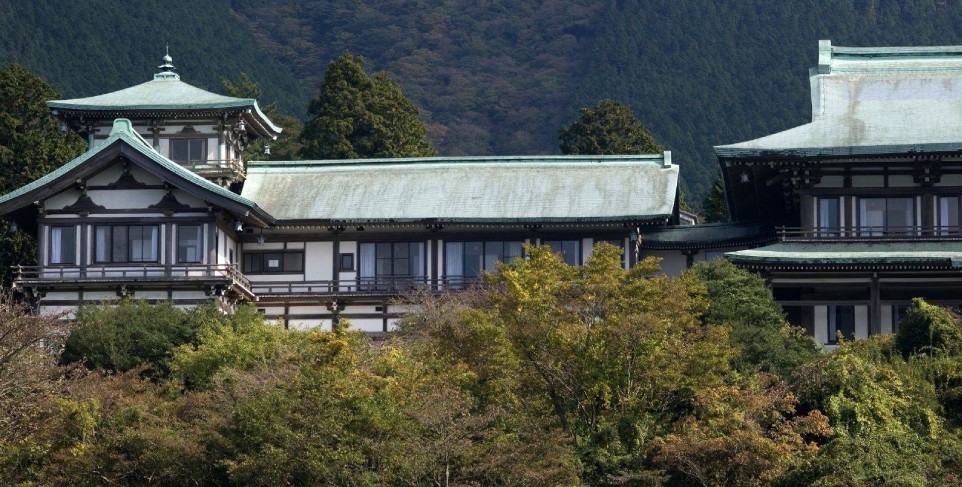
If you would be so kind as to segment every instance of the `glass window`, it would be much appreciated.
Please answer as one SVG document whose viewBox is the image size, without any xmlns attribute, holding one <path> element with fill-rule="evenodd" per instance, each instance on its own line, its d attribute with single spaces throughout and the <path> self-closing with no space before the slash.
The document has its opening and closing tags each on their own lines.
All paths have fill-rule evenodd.
<svg viewBox="0 0 962 487">
<path fill-rule="evenodd" d="M 555 253 L 560 255 L 567 264 L 572 265 L 581 265 L 581 260 L 580 256 L 581 240 L 546 240 L 541 243 L 544 245 L 548 245 Z"/>
<path fill-rule="evenodd" d="M 914 198 L 860 198 L 859 203 L 859 225 L 861 234 L 865 236 L 900 235 L 908 234 L 915 225 Z"/>
<path fill-rule="evenodd" d="M 201 263 L 203 254 L 202 237 L 203 233 L 201 225 L 178 225 L 177 230 L 177 262 L 182 263 Z"/>
<path fill-rule="evenodd" d="M 159 262 L 159 227 L 155 225 L 137 225 L 121 226 L 99 225 L 94 228 L 94 261 L 99 263 Z"/>
<path fill-rule="evenodd" d="M 836 230 L 840 228 L 839 198 L 818 198 L 817 202 L 818 206 L 817 225 L 819 236 L 828 236 L 835 235 L 838 233 L 826 230 Z"/>
<path fill-rule="evenodd" d="M 939 197 L 939 235 L 949 235 L 960 236 L 960 198 L 956 196 L 951 197 Z"/>
<path fill-rule="evenodd" d="M 424 277 L 425 273 L 425 244 L 421 242 L 382 242 L 378 243 L 359 243 L 359 279 L 368 283 L 367 289 L 379 288 L 382 283 L 385 289 L 393 289 L 397 283 L 404 281 L 410 283 Z"/>
<path fill-rule="evenodd" d="M 340 253 L 340 271 L 354 271 L 354 254 L 350 253 Z"/>
<path fill-rule="evenodd" d="M 445 247 L 445 276 L 459 276 L 474 277 L 480 275 L 482 271 L 492 272 L 496 270 L 496 262 L 510 262 L 522 256 L 522 243 L 510 241 L 489 241 L 485 242 L 446 242 Z"/>
<path fill-rule="evenodd" d="M 303 252 L 279 252 L 248 252 L 243 254 L 243 271 L 247 273 L 301 273 L 304 269 L 304 256 Z"/>
<path fill-rule="evenodd" d="M 171 159 L 178 161 L 202 161 L 206 160 L 206 139 L 170 139 L 170 145 Z"/>
<path fill-rule="evenodd" d="M 910 305 L 906 304 L 897 304 L 891 306 L 892 310 L 892 333 L 897 333 L 899 329 L 899 324 L 905 316 Z"/>
<path fill-rule="evenodd" d="M 50 264 L 76 264 L 76 230 L 74 226 L 53 226 L 50 230 Z"/>
<path fill-rule="evenodd" d="M 844 305 L 833 305 L 828 307 L 828 312 L 829 326 L 828 335 L 829 343 L 833 344 L 838 342 L 838 338 L 842 337 L 847 340 L 853 340 L 855 336 L 854 306 Z"/>
</svg>

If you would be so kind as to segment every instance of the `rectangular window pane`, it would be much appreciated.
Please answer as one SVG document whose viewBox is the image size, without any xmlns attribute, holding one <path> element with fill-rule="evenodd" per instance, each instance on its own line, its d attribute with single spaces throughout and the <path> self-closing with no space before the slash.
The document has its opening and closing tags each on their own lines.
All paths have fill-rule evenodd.
<svg viewBox="0 0 962 487">
<path fill-rule="evenodd" d="M 303 253 L 292 253 L 294 252 L 284 254 L 283 270 L 286 272 L 303 272 L 303 261 L 304 257 Z"/>
<path fill-rule="evenodd" d="M 157 262 L 158 232 L 158 226 L 130 226 L 128 229 L 128 239 L 130 262 Z"/>
<path fill-rule="evenodd" d="M 890 234 L 905 234 L 910 231 L 909 227 L 914 227 L 914 199 L 910 198 L 888 198 L 886 209 L 886 225 Z"/>
<path fill-rule="evenodd" d="M 940 234 L 945 235 L 959 235 L 959 228 L 960 224 L 959 215 L 959 197 L 939 197 L 939 218 Z"/>
<path fill-rule="evenodd" d="M 202 139 L 189 139 L 189 160 L 194 161 L 201 161 L 206 160 L 206 140 Z"/>
<path fill-rule="evenodd" d="M 464 268 L 463 275 L 468 276 L 478 276 L 483 268 L 483 262 L 484 244 L 481 242 L 464 242 Z"/>
<path fill-rule="evenodd" d="M 823 229 L 836 229 L 840 227 L 839 210 L 839 202 L 838 198 L 818 198 L 818 228 Z"/>
<path fill-rule="evenodd" d="M 859 225 L 863 235 L 881 235 L 885 222 L 885 199 L 881 198 L 864 198 L 859 200 L 859 207 L 860 215 Z"/>
<path fill-rule="evenodd" d="M 847 340 L 853 340 L 855 337 L 854 332 L 855 328 L 854 317 L 854 306 L 842 305 L 837 306 L 828 306 L 829 318 L 829 343 L 837 343 L 839 336 Z"/>
<path fill-rule="evenodd" d="M 464 242 L 447 242 L 445 245 L 445 276 L 464 276 L 463 259 Z"/>
<path fill-rule="evenodd" d="M 170 147 L 171 159 L 177 161 L 185 161 L 189 160 L 189 147 L 187 139 L 170 139 Z"/>
<path fill-rule="evenodd" d="M 202 227 L 199 225 L 181 225 L 177 227 L 178 237 L 177 256 L 178 262 L 191 263 L 199 263 L 202 259 L 202 248 L 201 243 L 202 237 Z"/>
<path fill-rule="evenodd" d="M 543 244 L 550 246 L 553 251 L 561 256 L 565 263 L 569 265 L 580 265 L 580 241 L 576 240 L 562 240 L 560 241 L 544 241 Z"/>
<path fill-rule="evenodd" d="M 111 228 L 111 262 L 127 262 L 128 250 L 128 228 L 124 226 L 119 226 Z"/>
<path fill-rule="evenodd" d="M 504 260 L 504 242 L 485 242 L 484 247 L 484 270 L 488 272 L 492 272 L 496 270 L 496 263 Z"/>
<path fill-rule="evenodd" d="M 75 227 L 71 226 L 63 226 L 59 227 L 51 227 L 50 258 L 50 264 L 76 264 L 75 256 L 76 252 Z"/>
<path fill-rule="evenodd" d="M 111 233 L 111 227 L 107 226 L 96 226 L 94 230 L 94 243 L 95 247 L 94 252 L 94 261 L 97 263 L 105 263 L 110 261 L 110 245 L 111 241 L 110 237 Z"/>
</svg>

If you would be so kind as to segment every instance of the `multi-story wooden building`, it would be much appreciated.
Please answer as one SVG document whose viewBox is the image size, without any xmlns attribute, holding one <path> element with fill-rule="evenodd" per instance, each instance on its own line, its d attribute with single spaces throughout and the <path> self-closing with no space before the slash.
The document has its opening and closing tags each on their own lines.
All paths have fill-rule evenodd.
<svg viewBox="0 0 962 487">
<path fill-rule="evenodd" d="M 667 154 L 627 156 L 551 156 L 435 158 L 339 161 L 244 162 L 240 156 L 248 140 L 276 136 L 279 132 L 253 101 L 216 95 L 181 82 L 167 56 L 160 72 L 147 83 L 104 95 L 48 103 L 64 124 L 83 133 L 91 144 L 88 152 L 47 176 L 0 198 L 0 214 L 35 234 L 39 244 L 38 267 L 19 268 L 14 287 L 34 299 L 42 311 L 70 311 L 81 303 L 130 296 L 190 306 L 213 297 L 228 311 L 238 302 L 254 302 L 266 315 L 293 327 L 329 326 L 343 316 L 361 330 L 387 332 L 403 308 L 394 298 L 413 289 L 442 290 L 463 288 L 496 263 L 521 256 L 523 243 L 551 245 L 570 263 L 581 264 L 597 242 L 606 241 L 624 248 L 626 267 L 644 250 L 637 239 L 679 219 L 676 203 L 678 168 Z"/>
<path fill-rule="evenodd" d="M 896 331 L 899 319 L 912 298 L 920 296 L 939 304 L 958 306 L 962 303 L 962 231 L 960 225 L 962 194 L 962 47 L 848 48 L 820 42 L 818 66 L 810 71 L 813 122 L 761 138 L 715 148 L 725 179 L 733 219 L 778 230 L 779 242 L 770 245 L 726 254 L 735 264 L 765 275 L 792 322 L 808 329 L 822 344 L 833 345 L 840 336 L 857 338 Z"/>
</svg>

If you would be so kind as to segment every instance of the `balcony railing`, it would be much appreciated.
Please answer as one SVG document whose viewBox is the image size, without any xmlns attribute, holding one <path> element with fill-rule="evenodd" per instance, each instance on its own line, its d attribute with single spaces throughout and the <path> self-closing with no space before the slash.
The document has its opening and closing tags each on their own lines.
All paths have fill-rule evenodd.
<svg viewBox="0 0 962 487">
<path fill-rule="evenodd" d="M 180 165 L 200 175 L 215 175 L 219 176 L 226 175 L 245 174 L 245 169 L 242 160 L 237 157 L 232 159 L 218 160 L 195 160 L 191 161 L 173 160 Z"/>
<path fill-rule="evenodd" d="M 962 227 L 958 226 L 932 227 L 920 226 L 862 226 L 851 228 L 810 228 L 788 227 L 776 227 L 780 241 L 947 241 L 962 240 Z"/>
<path fill-rule="evenodd" d="M 480 278 L 471 276 L 455 276 L 442 278 L 412 277 L 376 277 L 334 281 L 330 280 L 311 281 L 253 282 L 252 287 L 254 294 L 260 297 L 269 296 L 300 295 L 333 295 L 356 294 L 382 294 L 387 295 L 398 294 L 418 290 L 430 290 L 435 291 L 467 289 L 478 283 Z"/>
<path fill-rule="evenodd" d="M 71 283 L 79 280 L 88 281 L 120 282 L 127 281 L 184 281 L 214 279 L 229 280 L 249 292 L 252 286 L 250 281 L 236 266 L 229 264 L 206 265 L 200 264 L 183 264 L 167 266 L 159 264 L 126 264 L 120 265 L 83 267 L 77 266 L 13 266 L 16 282 L 60 282 Z"/>
</svg>

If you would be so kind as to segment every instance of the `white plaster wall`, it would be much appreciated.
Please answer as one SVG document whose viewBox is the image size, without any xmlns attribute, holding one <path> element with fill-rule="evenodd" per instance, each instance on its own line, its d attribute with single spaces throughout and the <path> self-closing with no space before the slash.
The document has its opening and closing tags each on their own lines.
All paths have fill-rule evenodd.
<svg viewBox="0 0 962 487">
<path fill-rule="evenodd" d="M 293 250 L 300 249 L 304 249 L 305 247 L 305 242 L 291 242 L 287 243 L 287 249 Z"/>
<path fill-rule="evenodd" d="M 84 301 L 114 301 L 119 299 L 115 291 L 84 291 Z M 51 299 L 51 298 L 49 293 L 46 299 Z"/>
<path fill-rule="evenodd" d="M 137 299 L 156 300 L 168 300 L 168 294 L 166 291 L 158 290 L 137 290 L 134 295 Z"/>
<path fill-rule="evenodd" d="M 305 246 L 305 280 L 333 280 L 333 267 L 334 263 L 333 248 L 333 242 L 307 242 Z"/>
<path fill-rule="evenodd" d="M 68 189 L 50 197 L 43 201 L 44 207 L 49 210 L 61 209 L 76 202 L 81 193 L 74 189 Z"/>
<path fill-rule="evenodd" d="M 942 176 L 939 182 L 933 185 L 937 187 L 944 186 L 962 186 L 962 175 L 956 174 L 947 174 Z"/>
<path fill-rule="evenodd" d="M 92 190 L 88 191 L 88 195 L 94 203 L 105 207 L 108 209 L 131 209 L 146 208 L 161 201 L 165 194 L 165 191 L 160 189 L 139 189 L 137 190 Z"/>
<path fill-rule="evenodd" d="M 892 305 L 884 305 L 884 304 L 880 306 L 881 319 L 880 322 L 881 334 L 891 334 L 893 330 L 892 315 Z"/>
<path fill-rule="evenodd" d="M 822 344 L 828 344 L 828 306 L 822 305 L 818 305 L 814 307 L 814 336 L 817 343 Z"/>
<path fill-rule="evenodd" d="M 47 293 L 44 299 L 49 300 L 55 301 L 70 300 L 75 300 L 79 299 L 79 292 L 59 291 L 52 291 Z"/>
<path fill-rule="evenodd" d="M 361 318 L 353 319 L 348 315 L 344 316 L 350 320 L 351 328 L 354 329 L 366 332 L 384 332 L 384 324 L 382 319 L 376 318 Z"/>
<path fill-rule="evenodd" d="M 289 320 L 288 325 L 289 329 L 296 330 L 301 330 L 318 329 L 322 331 L 331 331 L 332 328 L 330 319 L 309 319 L 307 320 Z"/>
<path fill-rule="evenodd" d="M 642 254 L 642 258 L 650 256 L 657 257 L 661 259 L 660 265 L 662 273 L 671 276 L 677 276 L 683 273 L 687 268 L 687 258 L 677 250 L 645 250 Z"/>
<path fill-rule="evenodd" d="M 93 176 L 87 179 L 87 184 L 95 186 L 102 185 L 106 185 L 115 182 L 121 175 L 123 171 L 122 166 L 118 164 L 114 164 Z"/>
<path fill-rule="evenodd" d="M 57 316 L 63 319 L 72 320 L 77 316 L 75 315 L 76 307 L 68 306 L 58 306 L 40 305 L 39 314 L 46 316 Z"/>
<path fill-rule="evenodd" d="M 208 297 L 203 290 L 173 290 L 173 296 L 174 300 L 191 300 L 206 299 L 210 298 Z"/>
<path fill-rule="evenodd" d="M 868 306 L 861 305 L 863 306 L 854 306 L 855 332 L 856 339 L 864 339 L 868 337 L 869 323 L 868 314 Z"/>
</svg>

